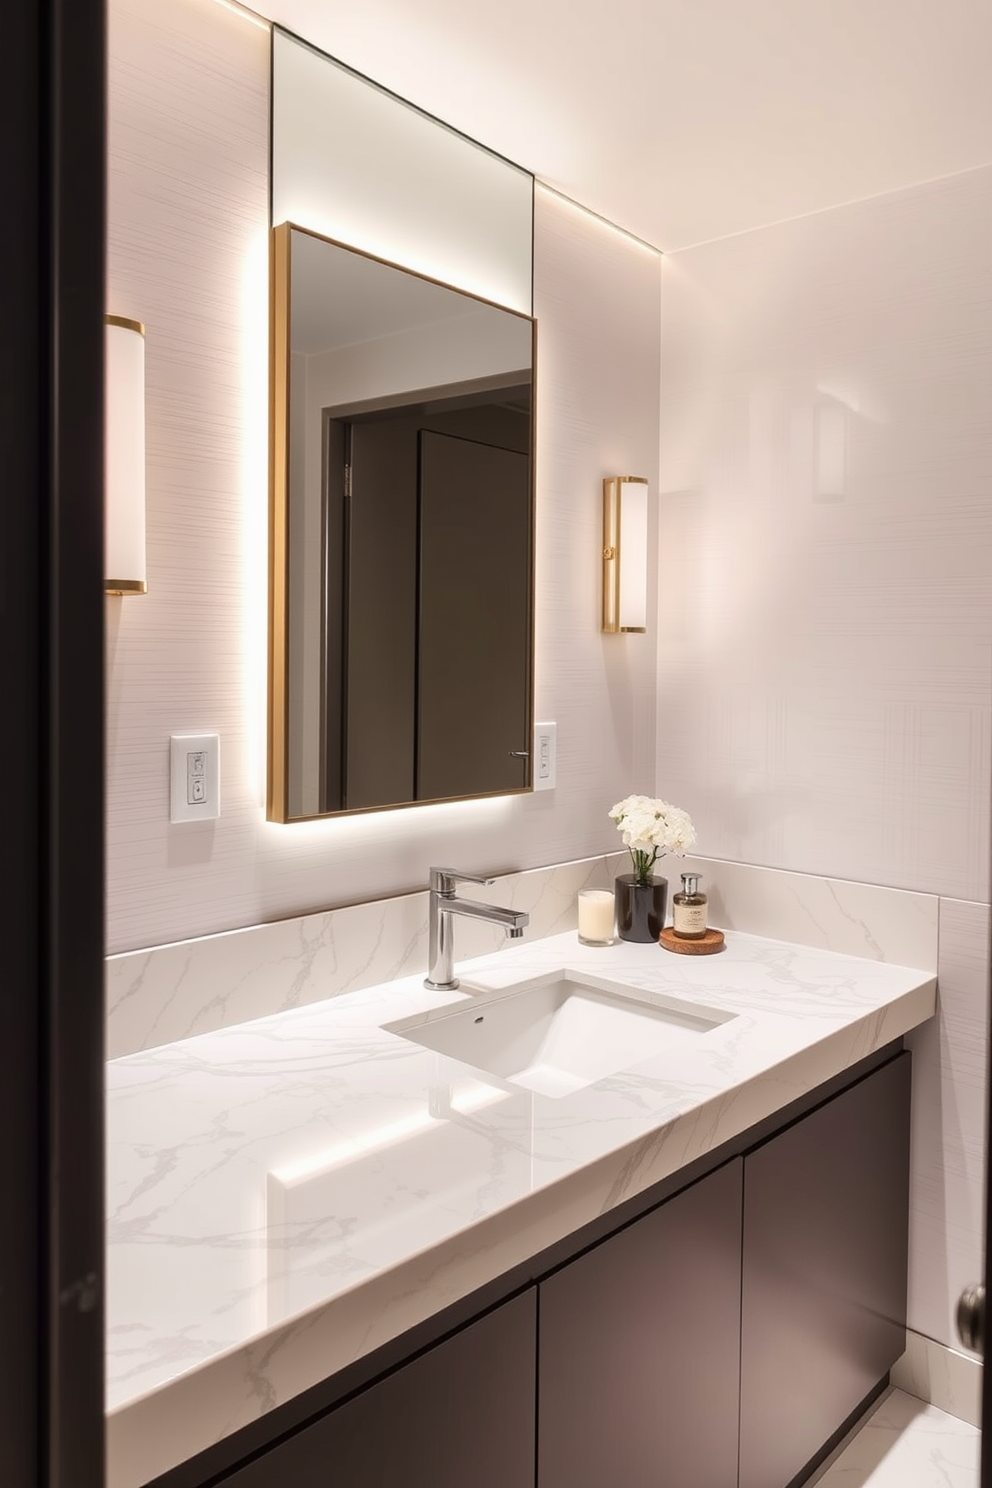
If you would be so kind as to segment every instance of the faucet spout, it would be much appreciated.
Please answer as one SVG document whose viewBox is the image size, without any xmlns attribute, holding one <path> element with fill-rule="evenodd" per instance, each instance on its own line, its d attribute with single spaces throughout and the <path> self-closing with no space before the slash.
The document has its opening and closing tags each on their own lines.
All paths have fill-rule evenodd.
<svg viewBox="0 0 992 1488">
<path fill-rule="evenodd" d="M 453 990 L 460 984 L 454 974 L 454 916 L 459 915 L 501 925 L 513 939 L 521 938 L 530 916 L 525 912 L 472 900 L 458 898 L 455 892 L 455 882 L 464 881 L 487 884 L 492 880 L 450 869 L 430 869 L 428 973 L 424 985 L 431 990 Z"/>
<path fill-rule="evenodd" d="M 456 914 L 469 918 L 482 920 L 503 926 L 511 934 L 515 931 L 518 936 L 522 934 L 523 929 L 530 921 L 527 913 L 476 901 L 454 897 L 439 904 L 439 912 L 443 914 Z"/>
</svg>

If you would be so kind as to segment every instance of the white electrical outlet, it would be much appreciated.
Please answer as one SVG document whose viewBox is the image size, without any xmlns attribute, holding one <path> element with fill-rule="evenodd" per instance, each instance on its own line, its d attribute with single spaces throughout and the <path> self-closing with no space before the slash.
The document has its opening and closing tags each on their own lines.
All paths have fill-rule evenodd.
<svg viewBox="0 0 992 1488">
<path fill-rule="evenodd" d="M 215 819 L 220 816 L 219 781 L 219 735 L 212 734 L 170 736 L 170 820 L 174 823 Z"/>
<path fill-rule="evenodd" d="M 536 723 L 534 733 L 533 778 L 533 790 L 538 791 L 554 789 L 556 784 L 556 723 Z"/>
</svg>

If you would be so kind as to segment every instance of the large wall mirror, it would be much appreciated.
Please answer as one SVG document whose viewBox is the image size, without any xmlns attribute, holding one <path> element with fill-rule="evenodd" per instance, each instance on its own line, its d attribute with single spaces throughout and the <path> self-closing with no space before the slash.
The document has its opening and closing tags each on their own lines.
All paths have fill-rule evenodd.
<svg viewBox="0 0 992 1488">
<path fill-rule="evenodd" d="M 534 321 L 530 318 L 286 222 L 272 231 L 272 364 L 269 817 L 280 821 L 525 790 L 529 785 L 532 711 L 533 439 Z"/>
</svg>

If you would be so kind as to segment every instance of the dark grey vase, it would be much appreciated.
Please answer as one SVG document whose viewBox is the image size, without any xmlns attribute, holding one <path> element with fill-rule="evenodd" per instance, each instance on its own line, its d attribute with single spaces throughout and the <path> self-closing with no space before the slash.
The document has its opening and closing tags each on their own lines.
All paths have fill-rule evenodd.
<svg viewBox="0 0 992 1488">
<path fill-rule="evenodd" d="M 656 943 L 666 918 L 668 883 L 666 878 L 652 877 L 646 882 L 639 882 L 633 874 L 617 875 L 615 882 L 616 923 L 619 937 L 630 942 Z"/>
</svg>

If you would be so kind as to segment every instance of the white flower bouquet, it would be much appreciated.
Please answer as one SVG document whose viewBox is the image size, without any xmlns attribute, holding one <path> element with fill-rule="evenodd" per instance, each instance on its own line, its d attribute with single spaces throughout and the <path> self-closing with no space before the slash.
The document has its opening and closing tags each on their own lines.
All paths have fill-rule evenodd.
<svg viewBox="0 0 992 1488">
<path fill-rule="evenodd" d="M 696 834 L 689 816 L 685 811 L 662 800 L 641 795 L 630 795 L 612 808 L 609 815 L 616 825 L 632 859 L 635 879 L 639 883 L 648 883 L 655 861 L 667 851 L 680 856 L 696 842 Z"/>
</svg>

